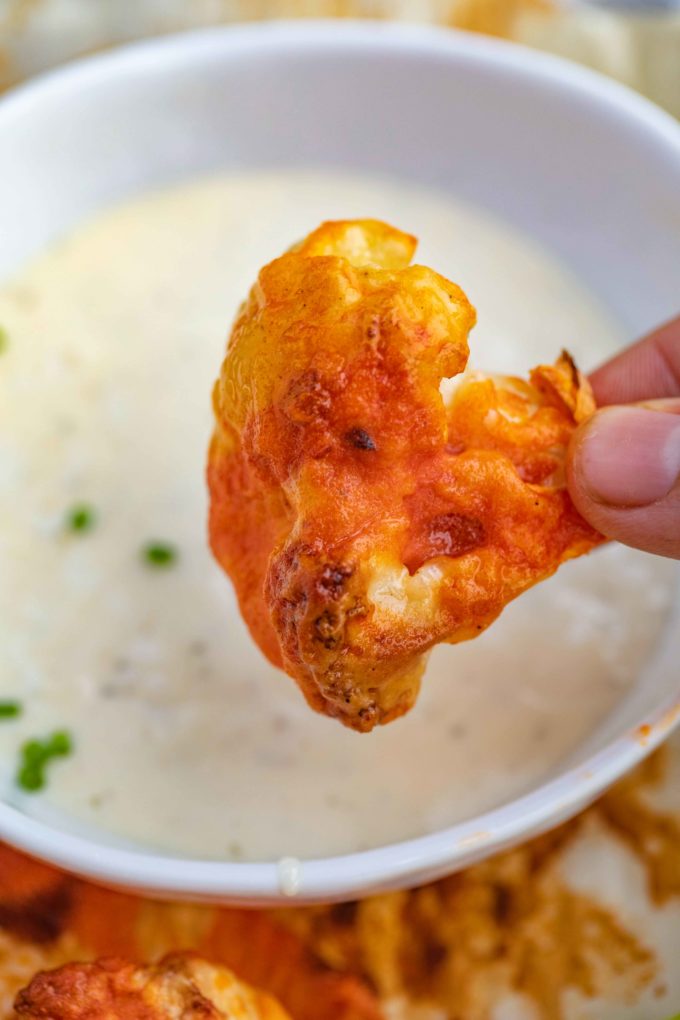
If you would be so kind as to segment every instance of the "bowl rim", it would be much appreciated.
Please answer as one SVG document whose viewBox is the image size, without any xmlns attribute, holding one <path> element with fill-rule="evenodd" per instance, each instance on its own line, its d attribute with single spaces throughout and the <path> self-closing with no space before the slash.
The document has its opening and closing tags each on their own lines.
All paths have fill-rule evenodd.
<svg viewBox="0 0 680 1020">
<path fill-rule="evenodd" d="M 14 118 L 30 115 L 31 108 L 46 99 L 64 98 L 94 81 L 114 80 L 129 70 L 157 68 L 160 60 L 165 74 L 176 64 L 195 63 L 201 56 L 258 53 L 344 53 L 375 51 L 382 56 L 408 54 L 425 59 L 433 57 L 493 67 L 495 71 L 553 85 L 603 107 L 614 118 L 633 120 L 675 160 L 680 187 L 680 124 L 648 100 L 619 83 L 569 61 L 513 43 L 432 26 L 378 21 L 322 21 L 301 19 L 210 28 L 140 41 L 54 69 L 9 92 L 0 101 L 0 129 Z M 560 823 L 594 800 L 602 791 L 659 745 L 680 722 L 680 678 L 677 692 L 631 729 L 626 729 L 585 760 L 525 794 L 472 819 L 423 836 L 359 852 L 301 861 L 297 897 L 300 903 L 339 900 L 442 876 Z M 0 837 L 17 848 L 66 870 L 105 884 L 143 891 L 148 894 L 253 905 L 279 903 L 286 898 L 286 884 L 279 862 L 229 862 L 168 856 L 143 849 L 125 849 L 97 842 L 96 838 L 62 832 L 0 801 Z"/>
</svg>

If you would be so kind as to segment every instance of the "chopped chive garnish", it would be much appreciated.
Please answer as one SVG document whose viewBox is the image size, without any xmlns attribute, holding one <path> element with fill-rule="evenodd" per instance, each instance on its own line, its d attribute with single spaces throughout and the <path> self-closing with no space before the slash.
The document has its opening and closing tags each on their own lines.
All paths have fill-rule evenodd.
<svg viewBox="0 0 680 1020">
<path fill-rule="evenodd" d="M 67 515 L 66 522 L 70 531 L 82 533 L 91 530 L 94 525 L 96 518 L 94 510 L 89 505 L 81 504 L 72 508 Z"/>
<path fill-rule="evenodd" d="M 43 788 L 46 783 L 45 769 L 49 762 L 54 758 L 66 756 L 71 753 L 73 746 L 72 737 L 65 731 L 56 731 L 44 740 L 32 739 L 24 743 L 21 749 L 21 758 L 16 779 L 18 786 L 28 792 L 35 792 Z"/>
<path fill-rule="evenodd" d="M 146 562 L 153 566 L 165 567 L 171 565 L 176 561 L 178 553 L 176 549 L 172 545 L 161 542 L 153 542 L 147 544 L 142 551 L 142 555 Z"/>
<path fill-rule="evenodd" d="M 22 711 L 22 705 L 16 701 L 0 701 L 0 720 L 14 719 L 21 715 Z"/>
<path fill-rule="evenodd" d="M 20 770 L 17 777 L 18 785 L 27 792 L 36 792 L 44 787 L 45 783 L 44 771 L 42 766 L 34 765 L 24 765 Z"/>
<path fill-rule="evenodd" d="M 30 740 L 23 744 L 21 751 L 25 764 L 42 764 L 46 757 L 45 748 L 43 743 L 37 740 Z"/>
<path fill-rule="evenodd" d="M 0 325 L 0 354 L 5 352 L 9 345 L 9 337 L 6 329 Z"/>
<path fill-rule="evenodd" d="M 71 753 L 72 749 L 72 740 L 70 735 L 65 731 L 57 731 L 51 736 L 46 744 L 46 750 L 50 756 L 65 756 Z"/>
</svg>

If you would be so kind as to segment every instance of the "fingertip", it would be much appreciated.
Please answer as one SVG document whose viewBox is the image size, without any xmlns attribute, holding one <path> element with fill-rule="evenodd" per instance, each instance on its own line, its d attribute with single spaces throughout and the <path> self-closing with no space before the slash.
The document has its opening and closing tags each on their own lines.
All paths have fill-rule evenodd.
<svg viewBox="0 0 680 1020">
<path fill-rule="evenodd" d="M 574 504 L 585 519 L 605 536 L 647 551 L 680 558 L 680 416 L 636 407 L 611 407 L 599 411 L 575 432 L 570 446 L 567 468 L 568 485 Z"/>
</svg>

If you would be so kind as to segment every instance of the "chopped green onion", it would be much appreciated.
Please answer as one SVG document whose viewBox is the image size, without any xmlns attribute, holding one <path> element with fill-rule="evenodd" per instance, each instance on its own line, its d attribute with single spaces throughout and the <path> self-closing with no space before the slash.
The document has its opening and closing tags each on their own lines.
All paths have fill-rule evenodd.
<svg viewBox="0 0 680 1020">
<path fill-rule="evenodd" d="M 18 785 L 27 792 L 37 792 L 45 786 L 45 780 L 44 771 L 41 766 L 33 765 L 24 765 L 19 771 L 17 779 Z"/>
<path fill-rule="evenodd" d="M 42 742 L 37 740 L 29 740 L 21 747 L 21 752 L 25 763 L 30 764 L 42 764 L 46 757 L 45 748 Z"/>
<path fill-rule="evenodd" d="M 65 731 L 56 731 L 50 738 L 46 745 L 46 750 L 50 756 L 66 756 L 72 752 L 72 740 L 70 734 Z"/>
<path fill-rule="evenodd" d="M 177 550 L 172 545 L 161 542 L 153 542 L 146 545 L 142 551 L 142 556 L 149 565 L 160 567 L 164 567 L 172 565 L 177 558 Z"/>
<path fill-rule="evenodd" d="M 90 506 L 84 504 L 80 504 L 72 508 L 68 513 L 66 521 L 69 530 L 80 533 L 91 530 L 94 525 L 96 519 L 96 515 L 94 511 Z"/>
<path fill-rule="evenodd" d="M 12 719 L 16 718 L 22 714 L 22 705 L 16 701 L 0 701 L 0 719 Z"/>
<path fill-rule="evenodd" d="M 21 749 L 21 758 L 16 780 L 19 787 L 28 792 L 35 792 L 44 788 L 46 782 L 45 769 L 49 762 L 54 758 L 66 756 L 72 752 L 73 744 L 70 734 L 65 731 L 56 731 L 44 740 L 32 739 L 25 742 Z"/>
<path fill-rule="evenodd" d="M 9 337 L 6 329 L 0 325 L 0 354 L 4 353 L 7 349 L 9 345 Z"/>
</svg>

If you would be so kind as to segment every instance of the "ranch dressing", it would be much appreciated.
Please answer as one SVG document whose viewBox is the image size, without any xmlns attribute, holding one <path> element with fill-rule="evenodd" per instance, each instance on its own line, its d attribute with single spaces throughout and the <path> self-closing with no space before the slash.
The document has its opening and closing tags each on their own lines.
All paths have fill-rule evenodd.
<svg viewBox="0 0 680 1020">
<path fill-rule="evenodd" d="M 633 682 L 660 634 L 671 599 L 672 565 L 614 546 L 562 568 L 558 576 L 517 600 L 476 642 L 434 651 L 418 705 L 405 719 L 369 735 L 358 735 L 310 711 L 291 680 L 264 662 L 238 615 L 230 583 L 211 559 L 206 540 L 206 493 L 203 472 L 211 426 L 210 389 L 219 369 L 229 325 L 259 268 L 326 218 L 369 216 L 384 218 L 422 238 L 417 258 L 461 284 L 479 311 L 471 364 L 496 371 L 525 371 L 567 346 L 587 370 L 622 340 L 616 325 L 568 273 L 524 238 L 453 199 L 393 183 L 293 171 L 212 179 L 143 197 L 103 215 L 45 253 L 0 292 L 0 321 L 9 341 L 0 358 L 0 699 L 18 698 L 25 708 L 20 720 L 0 723 L 0 796 L 51 822 L 67 817 L 70 831 L 101 832 L 110 842 L 215 859 L 288 860 L 281 875 L 287 889 L 295 885 L 298 859 L 368 848 L 435 830 L 507 801 L 548 777 L 589 738 Z M 57 729 L 73 734 L 74 753 L 51 765 L 44 793 L 22 794 L 14 782 L 19 744 Z M 153 539 L 172 544 L 179 556 L 166 567 L 152 567 L 139 552 Z M 97 513 L 92 529 L 74 533 L 63 524 L 70 509 L 83 502 Z"/>
</svg>

